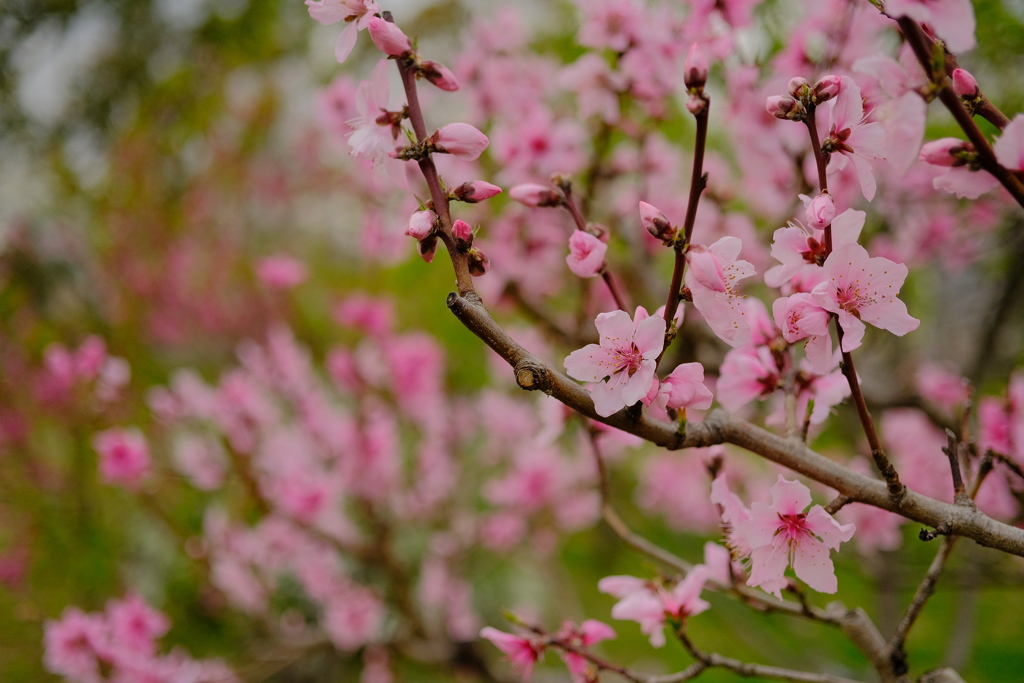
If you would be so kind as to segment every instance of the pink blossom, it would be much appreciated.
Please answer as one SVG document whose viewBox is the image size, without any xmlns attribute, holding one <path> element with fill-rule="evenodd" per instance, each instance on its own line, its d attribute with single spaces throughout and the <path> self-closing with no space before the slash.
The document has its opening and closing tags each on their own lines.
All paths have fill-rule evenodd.
<svg viewBox="0 0 1024 683">
<path fill-rule="evenodd" d="M 824 264 L 824 230 L 808 230 L 791 224 L 786 227 L 776 230 L 774 234 L 771 254 L 780 264 L 769 269 L 765 274 L 765 283 L 772 287 L 782 287 L 798 275 L 809 271 L 820 278 L 820 270 L 817 266 Z M 833 250 L 847 244 L 855 243 L 862 231 L 866 216 L 866 212 L 849 209 L 836 216 L 831 222 Z"/>
<path fill-rule="evenodd" d="M 564 200 L 564 196 L 559 192 L 549 186 L 533 183 L 524 183 L 512 187 L 509 192 L 509 195 L 512 199 L 530 207 L 547 207 L 558 206 L 562 204 Z"/>
<path fill-rule="evenodd" d="M 87 614 L 76 608 L 66 608 L 59 621 L 48 620 L 45 624 L 44 637 L 45 652 L 44 665 L 47 671 L 76 680 L 90 683 L 101 680 L 96 652 L 105 650 L 107 639 L 106 626 L 101 615 Z"/>
<path fill-rule="evenodd" d="M 765 346 L 747 345 L 731 350 L 726 356 L 720 369 L 720 376 L 716 386 L 717 397 L 722 406 L 733 412 L 754 399 L 771 396 L 782 383 L 782 372 L 769 348 Z"/>
<path fill-rule="evenodd" d="M 617 637 L 615 631 L 609 626 L 597 620 L 586 620 L 579 626 L 567 621 L 556 635 L 558 639 L 580 649 L 585 649 L 596 643 Z M 574 680 L 582 683 L 586 681 L 586 674 L 591 665 L 585 658 L 573 652 L 559 650 L 560 654 Z"/>
<path fill-rule="evenodd" d="M 849 244 L 831 252 L 823 267 L 825 280 L 812 290 L 814 301 L 822 308 L 836 314 L 843 329 L 842 350 L 849 351 L 858 347 L 863 337 L 866 322 L 901 336 L 918 328 L 920 321 L 910 316 L 904 303 L 896 297 L 908 273 L 907 267 L 882 257 L 870 257 L 865 249 L 857 244 Z"/>
<path fill-rule="evenodd" d="M 502 188 L 482 180 L 478 180 L 461 184 L 452 191 L 452 196 L 459 201 L 470 203 L 477 203 L 491 198 L 502 192 Z"/>
<path fill-rule="evenodd" d="M 602 579 L 597 586 L 599 590 L 619 598 L 611 613 L 615 619 L 635 621 L 640 624 L 641 632 L 648 636 L 652 647 L 662 647 L 665 643 L 664 628 L 668 615 L 679 622 L 706 611 L 711 605 L 699 597 L 708 577 L 708 569 L 702 565 L 696 565 L 684 578 L 670 589 L 631 576 L 612 576 Z"/>
<path fill-rule="evenodd" d="M 665 322 L 660 316 L 650 317 L 642 307 L 638 307 L 633 321 L 624 310 L 598 314 L 595 323 L 600 335 L 600 344 L 591 344 L 570 354 L 564 361 L 569 376 L 582 381 L 596 383 L 590 389 L 597 414 L 606 417 L 625 407 L 635 404 L 648 394 L 655 372 L 655 360 L 664 346 Z"/>
<path fill-rule="evenodd" d="M 263 258 L 257 263 L 256 268 L 257 275 L 261 281 L 271 289 L 282 290 L 290 289 L 305 281 L 307 274 L 306 267 L 302 262 L 287 254 L 278 254 Z"/>
<path fill-rule="evenodd" d="M 995 140 L 993 147 L 998 161 L 1002 166 L 1011 171 L 1024 171 L 1024 114 L 1018 114 L 1010 122 L 1003 131 L 1001 136 Z"/>
<path fill-rule="evenodd" d="M 405 234 L 421 241 L 432 234 L 438 222 L 438 217 L 432 210 L 421 210 L 413 213 L 409 220 Z"/>
<path fill-rule="evenodd" d="M 971 73 L 962 68 L 955 68 L 951 76 L 952 86 L 955 93 L 962 98 L 968 99 L 972 100 L 980 96 L 980 90 L 977 82 Z"/>
<path fill-rule="evenodd" d="M 151 656 L 156 653 L 156 641 L 168 632 L 171 623 L 166 615 L 152 608 L 136 594 L 130 592 L 123 600 L 111 601 L 107 603 L 106 612 L 112 640 L 122 647 L 134 652 Z"/>
<path fill-rule="evenodd" d="M 808 225 L 813 229 L 822 229 L 831 223 L 835 216 L 836 210 L 835 202 L 830 194 L 824 193 L 816 196 L 812 199 L 803 195 L 799 195 L 805 206 Z"/>
<path fill-rule="evenodd" d="M 148 446 L 141 432 L 136 427 L 128 429 L 110 429 L 96 434 L 93 440 L 93 445 L 99 455 L 99 469 L 104 482 L 111 484 L 120 484 L 134 490 L 149 471 L 150 463 Z"/>
<path fill-rule="evenodd" d="M 919 154 L 919 159 L 933 165 L 945 167 L 966 165 L 967 161 L 964 157 L 963 152 L 970 153 L 974 151 L 973 145 L 957 138 L 949 137 L 931 141 L 923 145 Z"/>
<path fill-rule="evenodd" d="M 655 401 L 659 406 L 675 409 L 685 409 L 689 407 L 700 410 L 710 408 L 714 397 L 711 392 L 704 384 L 704 369 L 700 362 L 692 362 L 679 365 L 667 376 L 661 381 Z"/>
<path fill-rule="evenodd" d="M 607 245 L 593 234 L 579 230 L 575 230 L 569 240 L 569 254 L 566 258 L 566 262 L 570 270 L 579 277 L 584 278 L 596 277 L 604 270 Z"/>
<path fill-rule="evenodd" d="M 521 673 L 524 681 L 530 678 L 534 664 L 542 657 L 544 650 L 544 643 L 532 638 L 522 637 L 500 631 L 491 627 L 484 627 L 480 633 L 481 637 L 489 640 L 507 656 L 513 667 Z"/>
<path fill-rule="evenodd" d="M 451 123 L 438 130 L 428 138 L 428 142 L 432 145 L 437 152 L 451 154 L 461 159 L 476 160 L 489 144 L 488 137 L 471 125 L 464 123 Z"/>
<path fill-rule="evenodd" d="M 588 52 L 582 56 L 575 62 L 563 68 L 559 74 L 558 82 L 568 90 L 575 93 L 579 115 L 584 118 L 597 114 L 601 120 L 611 124 L 617 123 L 621 117 L 619 97 L 628 87 L 628 80 L 623 73 L 612 69 L 604 58 L 596 53 Z"/>
<path fill-rule="evenodd" d="M 780 474 L 778 480 L 771 488 L 772 505 L 756 502 L 751 506 L 749 519 L 738 524 L 736 532 L 743 537 L 751 549 L 751 572 L 747 584 L 751 586 L 761 586 L 770 582 L 774 583 L 776 597 L 781 597 L 781 587 L 776 583 L 783 577 L 787 565 L 792 564 L 796 576 L 818 592 L 833 593 L 837 591 L 837 582 L 828 549 L 838 550 L 840 543 L 850 540 L 855 530 L 854 524 L 840 525 L 819 504 L 804 512 L 811 502 L 810 490 L 798 481 L 788 481 Z"/>
<path fill-rule="evenodd" d="M 398 26 L 379 17 L 371 17 L 367 23 L 366 27 L 374 44 L 383 52 L 390 56 L 400 56 L 412 50 L 410 40 Z"/>
<path fill-rule="evenodd" d="M 885 13 L 894 18 L 905 16 L 919 22 L 925 23 L 933 29 L 938 37 L 942 39 L 951 52 L 959 53 L 973 49 L 976 45 L 975 34 L 976 19 L 970 0 L 885 0 Z"/>
<path fill-rule="evenodd" d="M 832 346 L 829 332 L 830 314 L 815 303 L 812 296 L 807 293 L 798 293 L 788 297 L 782 297 L 773 302 L 772 310 L 775 321 L 787 342 L 794 343 L 803 339 L 807 339 L 805 346 L 807 357 L 815 371 L 820 374 L 827 374 L 832 368 Z"/>
<path fill-rule="evenodd" d="M 335 47 L 335 55 L 338 62 L 343 63 L 351 52 L 355 44 L 358 31 L 367 27 L 372 15 L 381 11 L 379 5 L 373 0 L 305 0 L 309 13 L 312 18 L 322 24 L 329 25 L 343 20 L 348 24 L 338 37 Z"/>
<path fill-rule="evenodd" d="M 676 235 L 676 228 L 671 225 L 665 215 L 656 207 L 644 201 L 639 201 L 639 209 L 641 222 L 648 233 L 666 243 L 670 242 Z"/>
<path fill-rule="evenodd" d="M 352 131 L 348 138 L 352 155 L 367 159 L 376 164 L 389 155 L 395 148 L 397 136 L 400 128 L 387 122 L 382 123 L 378 120 L 386 113 L 390 97 L 390 87 L 387 76 L 388 64 L 387 60 L 381 60 L 372 70 L 370 79 L 359 84 L 356 96 L 356 107 L 360 115 L 347 122 Z"/>
<path fill-rule="evenodd" d="M 933 363 L 925 363 L 918 370 L 916 380 L 917 388 L 923 398 L 939 407 L 949 415 L 953 415 L 957 409 L 966 404 L 970 397 L 970 384 L 968 380 L 952 369 Z"/>
<path fill-rule="evenodd" d="M 429 60 L 423 60 L 420 64 L 419 72 L 430 82 L 440 89 L 449 92 L 459 91 L 460 85 L 455 76 L 448 67 L 440 63 Z"/>
<path fill-rule="evenodd" d="M 885 146 L 885 134 L 880 124 L 866 122 L 860 87 L 849 76 L 842 76 L 841 81 L 842 85 L 838 96 L 831 100 L 831 106 L 827 107 L 829 124 L 826 130 L 830 131 L 822 143 L 822 150 L 831 155 L 828 171 L 841 171 L 846 162 L 852 163 L 856 171 L 863 195 L 869 201 L 875 196 L 876 184 L 869 159 L 883 158 Z"/>
<path fill-rule="evenodd" d="M 746 261 L 737 259 L 743 244 L 739 238 L 727 236 L 720 239 L 709 247 L 692 245 L 687 255 L 689 267 L 685 275 L 686 286 L 691 290 L 694 305 L 718 337 L 733 347 L 741 346 L 750 340 L 750 327 L 744 318 L 743 297 L 736 289 L 737 282 L 755 274 L 754 266 Z"/>
</svg>

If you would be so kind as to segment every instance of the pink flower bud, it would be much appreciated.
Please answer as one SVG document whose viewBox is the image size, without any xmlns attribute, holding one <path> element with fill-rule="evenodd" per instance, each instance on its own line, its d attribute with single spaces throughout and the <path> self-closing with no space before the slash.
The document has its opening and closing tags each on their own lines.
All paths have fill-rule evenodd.
<svg viewBox="0 0 1024 683">
<path fill-rule="evenodd" d="M 799 77 L 795 77 L 790 79 L 787 86 L 787 93 L 792 97 L 796 99 L 801 99 L 805 93 L 805 89 L 809 89 L 809 83 L 806 78 Z"/>
<path fill-rule="evenodd" d="M 448 153 L 465 160 L 476 160 L 487 147 L 490 142 L 485 135 L 474 127 L 465 123 L 452 123 L 443 127 L 430 136 L 428 141 L 438 153 Z"/>
<path fill-rule="evenodd" d="M 980 89 L 974 77 L 967 71 L 961 68 L 958 68 L 953 71 L 952 78 L 952 84 L 954 92 L 960 97 L 970 99 L 974 99 L 980 96 Z"/>
<path fill-rule="evenodd" d="M 436 251 L 438 239 L 437 239 L 436 235 L 430 235 L 418 243 L 418 250 L 421 257 L 427 264 L 432 262 Z"/>
<path fill-rule="evenodd" d="M 812 101 L 816 104 L 820 104 L 829 100 L 837 96 L 840 90 L 842 81 L 840 76 L 834 75 L 826 75 L 815 84 L 812 93 Z"/>
<path fill-rule="evenodd" d="M 708 99 L 702 94 L 695 94 L 689 96 L 685 105 L 688 112 L 695 116 L 705 111 L 708 105 Z"/>
<path fill-rule="evenodd" d="M 467 245 L 471 243 L 473 239 L 473 229 L 468 223 L 458 218 L 452 225 L 452 236 L 458 241 L 466 244 Z"/>
<path fill-rule="evenodd" d="M 676 232 L 676 228 L 671 225 L 668 220 L 662 212 L 651 204 L 641 201 L 639 205 L 640 218 L 643 226 L 654 237 L 667 243 L 675 237 Z"/>
<path fill-rule="evenodd" d="M 391 56 L 400 56 L 412 50 L 411 44 L 404 32 L 394 24 L 378 17 L 373 17 L 368 22 L 367 29 L 374 44 L 383 52 Z"/>
<path fill-rule="evenodd" d="M 605 255 L 607 251 L 607 245 L 595 236 L 580 230 L 575 230 L 569 240 L 569 254 L 566 259 L 567 265 L 573 273 L 582 278 L 589 278 L 597 276 L 605 267 Z"/>
<path fill-rule="evenodd" d="M 687 89 L 702 89 L 706 83 L 708 75 L 708 63 L 698 43 L 694 42 L 689 49 L 684 65 L 684 83 Z"/>
<path fill-rule="evenodd" d="M 835 202 L 833 198 L 830 194 L 825 193 L 818 195 L 806 203 L 806 216 L 809 226 L 816 229 L 822 229 L 831 223 L 835 216 L 836 210 Z"/>
<path fill-rule="evenodd" d="M 437 87 L 445 91 L 453 92 L 459 89 L 460 85 L 453 73 L 443 64 L 428 60 L 424 60 L 420 65 L 420 73 L 429 81 Z"/>
<path fill-rule="evenodd" d="M 406 232 L 406 234 L 421 241 L 428 237 L 433 232 L 438 219 L 436 214 L 432 211 L 428 210 L 416 211 L 410 218 Z"/>
<path fill-rule="evenodd" d="M 560 193 L 548 186 L 532 183 L 527 183 L 513 186 L 509 191 L 509 196 L 514 200 L 531 207 L 549 207 L 560 206 L 564 200 L 564 196 Z"/>
<path fill-rule="evenodd" d="M 775 117 L 781 119 L 798 121 L 803 120 L 806 111 L 801 103 L 787 95 L 788 96 L 771 96 L 766 99 L 766 110 Z"/>
<path fill-rule="evenodd" d="M 960 153 L 973 151 L 973 146 L 968 142 L 954 138 L 943 138 L 922 145 L 919 155 L 919 159 L 933 165 L 949 167 L 954 166 L 962 166 L 968 162 L 959 156 Z"/>
<path fill-rule="evenodd" d="M 501 188 L 495 185 L 480 180 L 464 183 L 453 190 L 452 195 L 454 199 L 468 203 L 476 203 L 490 198 L 502 192 Z"/>
</svg>

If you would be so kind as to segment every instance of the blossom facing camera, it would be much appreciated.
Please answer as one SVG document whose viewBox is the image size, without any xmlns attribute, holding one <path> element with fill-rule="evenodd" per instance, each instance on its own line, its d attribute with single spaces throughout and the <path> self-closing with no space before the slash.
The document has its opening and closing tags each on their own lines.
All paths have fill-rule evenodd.
<svg viewBox="0 0 1024 683">
<path fill-rule="evenodd" d="M 470 124 L 462 123 L 452 123 L 441 128 L 428 138 L 428 142 L 433 146 L 434 150 L 440 153 L 447 153 L 462 159 L 471 161 L 477 159 L 488 146 L 489 142 L 488 137 Z"/>
</svg>

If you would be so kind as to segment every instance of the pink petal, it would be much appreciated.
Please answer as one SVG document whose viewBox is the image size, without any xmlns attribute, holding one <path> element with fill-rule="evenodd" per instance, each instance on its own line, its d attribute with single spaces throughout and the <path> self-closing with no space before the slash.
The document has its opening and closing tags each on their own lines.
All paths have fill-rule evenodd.
<svg viewBox="0 0 1024 683">
<path fill-rule="evenodd" d="M 337 39 L 335 45 L 335 54 L 336 60 L 343 64 L 352 51 L 357 41 L 358 30 L 356 26 L 355 22 L 351 22 L 342 30 Z"/>
<path fill-rule="evenodd" d="M 1010 170 L 1015 171 L 1024 170 L 1024 114 L 1018 114 L 1006 127 L 999 138 L 994 143 L 994 149 L 997 159 L 1001 165 Z"/>
<path fill-rule="evenodd" d="M 806 537 L 797 544 L 793 552 L 793 565 L 794 571 L 798 577 L 814 590 L 824 593 L 835 593 L 837 589 L 837 580 L 835 576 L 833 563 L 824 544 L 812 538 Z"/>
<path fill-rule="evenodd" d="M 772 504 L 772 510 L 780 515 L 794 515 L 801 514 L 811 503 L 810 491 L 807 486 L 797 481 L 788 481 L 780 474 L 777 481 L 771 488 Z"/>
</svg>

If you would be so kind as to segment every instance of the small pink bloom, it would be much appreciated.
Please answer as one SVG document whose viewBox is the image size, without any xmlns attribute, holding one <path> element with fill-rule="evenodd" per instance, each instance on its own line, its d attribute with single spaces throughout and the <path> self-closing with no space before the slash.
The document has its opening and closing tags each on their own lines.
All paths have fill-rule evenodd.
<svg viewBox="0 0 1024 683">
<path fill-rule="evenodd" d="M 834 98 L 839 92 L 841 88 L 841 78 L 836 75 L 826 75 L 815 84 L 812 90 L 812 98 L 816 104 L 820 104 Z"/>
<path fill-rule="evenodd" d="M 390 56 L 400 56 L 412 50 L 410 40 L 398 26 L 379 17 L 371 17 L 367 24 L 367 29 L 373 42 L 381 51 Z"/>
<path fill-rule="evenodd" d="M 857 244 L 849 244 L 833 251 L 824 264 L 825 281 L 816 286 L 812 292 L 814 302 L 826 310 L 837 314 L 844 333 L 842 347 L 845 352 L 860 346 L 866 322 L 901 336 L 918 328 L 920 321 L 908 315 L 906 305 L 896 297 L 908 274 L 907 267 L 882 257 L 870 257 L 865 249 Z"/>
<path fill-rule="evenodd" d="M 958 373 L 940 365 L 927 362 L 918 369 L 916 381 L 917 388 L 923 398 L 940 407 L 951 415 L 960 407 L 966 404 L 970 397 L 970 382 Z"/>
<path fill-rule="evenodd" d="M 99 666 L 97 659 L 97 652 L 106 650 L 108 639 L 106 625 L 101 615 L 87 614 L 76 608 L 66 608 L 59 621 L 48 620 L 45 624 L 44 637 L 45 652 L 44 665 L 47 671 L 75 680 L 88 681 L 100 681 Z"/>
<path fill-rule="evenodd" d="M 806 216 L 809 227 L 816 229 L 822 229 L 831 223 L 835 216 L 836 209 L 835 202 L 830 194 L 824 193 L 816 196 L 812 199 L 800 195 L 801 200 L 805 202 Z"/>
<path fill-rule="evenodd" d="M 481 637 L 489 640 L 508 657 L 513 667 L 521 673 L 524 681 L 530 678 L 534 664 L 542 657 L 544 650 L 544 644 L 532 638 L 522 637 L 500 631 L 491 627 L 484 627 L 480 633 Z"/>
<path fill-rule="evenodd" d="M 599 582 L 598 587 L 601 592 L 611 594 L 621 600 L 612 607 L 612 618 L 634 621 L 640 624 L 641 632 L 648 636 L 652 647 L 662 647 L 665 643 L 664 629 L 667 615 L 679 621 L 706 611 L 711 605 L 699 597 L 708 577 L 708 569 L 702 565 L 696 565 L 685 578 L 670 589 L 634 577 L 624 576 L 606 577 Z"/>
<path fill-rule="evenodd" d="M 661 406 L 676 409 L 685 409 L 689 407 L 700 410 L 709 409 L 713 401 L 713 396 L 711 392 L 704 384 L 704 369 L 700 362 L 692 362 L 679 365 L 666 377 L 661 381 L 655 401 Z"/>
<path fill-rule="evenodd" d="M 459 90 L 460 84 L 452 72 L 444 65 L 440 63 L 428 60 L 423 60 L 420 65 L 420 73 L 429 81 L 441 90 L 452 92 Z"/>
<path fill-rule="evenodd" d="M 773 316 L 786 341 L 792 344 L 803 339 L 808 339 L 805 348 L 807 357 L 815 371 L 820 374 L 826 374 L 832 370 L 832 346 L 829 331 L 830 314 L 815 303 L 810 293 L 798 293 L 788 297 L 782 297 L 773 302 Z"/>
<path fill-rule="evenodd" d="M 778 580 L 783 577 L 787 565 L 792 564 L 795 574 L 814 590 L 825 593 L 834 593 L 837 589 L 837 582 L 828 549 L 838 550 L 840 543 L 850 540 L 855 530 L 854 524 L 840 525 L 819 504 L 804 512 L 811 502 L 810 490 L 798 481 L 788 481 L 781 474 L 771 490 L 772 505 L 756 502 L 751 506 L 749 519 L 737 525 L 736 532 L 744 538 L 751 549 L 751 572 L 747 584 L 751 586 L 761 586 L 772 581 L 776 597 L 782 597 Z"/>
<path fill-rule="evenodd" d="M 976 79 L 967 70 L 960 68 L 955 68 L 952 74 L 952 84 L 954 92 L 962 98 L 974 99 L 980 95 L 980 90 Z"/>
<path fill-rule="evenodd" d="M 860 88 L 853 79 L 842 75 L 840 92 L 833 100 L 828 112 L 829 124 L 829 133 L 822 142 L 822 150 L 830 154 L 829 171 L 838 171 L 848 162 L 854 165 L 865 200 L 872 201 L 876 190 L 876 183 L 869 160 L 884 158 L 886 133 L 879 122 L 867 122 Z"/>
<path fill-rule="evenodd" d="M 372 163 L 377 164 L 390 154 L 395 148 L 400 126 L 386 121 L 385 113 L 389 104 L 390 94 L 390 87 L 387 75 L 388 63 L 386 59 L 381 59 L 372 71 L 370 79 L 359 83 L 356 95 L 356 108 L 360 115 L 346 122 L 352 130 L 347 139 L 353 156 L 369 159 Z"/>
<path fill-rule="evenodd" d="M 501 188 L 485 181 L 478 180 L 464 183 L 453 190 L 452 194 L 455 199 L 468 203 L 477 203 L 491 198 L 502 192 Z"/>
<path fill-rule="evenodd" d="M 99 469 L 104 482 L 111 484 L 120 484 L 130 489 L 135 489 L 150 469 L 150 462 L 148 446 L 141 432 L 136 427 L 127 429 L 110 429 L 96 434 L 92 443 L 99 456 Z"/>
<path fill-rule="evenodd" d="M 945 167 L 962 166 L 967 163 L 962 154 L 975 151 L 972 144 L 956 138 L 943 138 L 923 144 L 919 154 L 919 159 L 933 165 Z"/>
<path fill-rule="evenodd" d="M 328 25 L 343 21 L 347 24 L 337 39 L 335 47 L 335 55 L 338 62 L 343 63 L 347 58 L 355 45 L 358 31 L 365 28 L 372 15 L 381 11 L 379 5 L 373 0 L 305 0 L 310 15 L 313 19 L 324 25 Z"/>
<path fill-rule="evenodd" d="M 578 627 L 569 621 L 565 622 L 556 637 L 561 640 L 577 648 L 585 649 L 596 643 L 617 637 L 615 631 L 609 626 L 597 620 L 586 620 Z M 560 654 L 574 680 L 583 682 L 587 680 L 585 676 L 591 665 L 585 658 L 577 653 L 559 650 Z"/>
<path fill-rule="evenodd" d="M 437 215 L 432 210 L 421 210 L 413 213 L 409 220 L 405 234 L 421 241 L 433 233 L 438 221 Z"/>
<path fill-rule="evenodd" d="M 256 266 L 256 273 L 260 280 L 269 288 L 279 290 L 285 290 L 293 288 L 306 280 L 307 274 L 305 265 L 300 261 L 286 254 L 278 254 L 261 259 Z"/>
<path fill-rule="evenodd" d="M 754 266 L 746 261 L 737 259 L 743 244 L 739 238 L 728 236 L 720 239 L 709 247 L 701 245 L 692 245 L 687 255 L 689 267 L 685 275 L 686 285 L 690 288 L 694 305 L 718 337 L 733 347 L 741 346 L 749 341 L 751 332 L 745 317 L 743 297 L 736 288 L 738 281 L 755 275 Z"/>
<path fill-rule="evenodd" d="M 598 276 L 605 267 L 605 256 L 607 249 L 607 245 L 592 234 L 579 230 L 575 230 L 569 240 L 569 254 L 566 258 L 567 265 L 574 274 L 582 278 L 589 278 Z"/>
<path fill-rule="evenodd" d="M 457 240 L 468 244 L 472 242 L 473 236 L 473 229 L 468 223 L 458 218 L 452 225 L 452 236 Z"/>
<path fill-rule="evenodd" d="M 769 397 L 782 383 L 782 372 L 768 347 L 762 346 L 745 345 L 731 350 L 727 353 L 720 369 L 720 376 L 716 386 L 716 394 L 721 405 L 729 411 L 734 411 L 755 399 Z"/>
<path fill-rule="evenodd" d="M 430 136 L 428 140 L 438 153 L 448 153 L 465 160 L 476 160 L 489 144 L 488 138 L 476 128 L 466 123 L 452 123 L 443 127 Z"/>
<path fill-rule="evenodd" d="M 168 632 L 171 623 L 166 615 L 152 608 L 136 594 L 130 593 L 122 600 L 108 601 L 106 612 L 112 640 L 128 650 L 152 656 L 156 651 L 156 641 Z"/>
<path fill-rule="evenodd" d="M 524 183 L 512 187 L 509 191 L 509 195 L 512 199 L 530 207 L 545 207 L 560 206 L 564 200 L 564 196 L 559 192 L 549 186 L 533 183 Z"/>
<path fill-rule="evenodd" d="M 639 205 L 640 218 L 643 226 L 652 236 L 666 243 L 674 239 L 677 231 L 669 222 L 665 215 L 655 206 L 640 200 Z"/>
<path fill-rule="evenodd" d="M 565 367 L 569 375 L 578 380 L 595 383 L 590 389 L 597 414 L 606 417 L 643 399 L 649 392 L 655 373 L 655 360 L 664 346 L 665 322 L 660 316 L 650 317 L 643 308 L 638 307 L 633 321 L 624 310 L 598 314 L 595 324 L 600 335 L 600 344 L 592 344 L 571 353 L 565 360 Z"/>
<path fill-rule="evenodd" d="M 787 284 L 796 276 L 810 272 L 820 277 L 820 265 L 824 263 L 824 230 L 814 229 L 808 233 L 804 228 L 791 225 L 774 231 L 771 255 L 782 264 L 771 268 L 765 274 L 765 283 L 772 287 L 781 287 Z M 833 249 L 856 242 L 863 228 L 866 216 L 866 212 L 849 209 L 836 216 L 832 221 Z"/>
</svg>

